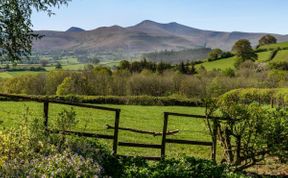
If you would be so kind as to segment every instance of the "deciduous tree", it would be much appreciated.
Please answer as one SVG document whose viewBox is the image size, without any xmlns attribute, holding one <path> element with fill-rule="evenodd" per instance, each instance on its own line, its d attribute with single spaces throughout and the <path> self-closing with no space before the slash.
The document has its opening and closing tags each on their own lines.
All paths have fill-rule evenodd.
<svg viewBox="0 0 288 178">
<path fill-rule="evenodd" d="M 255 61 L 257 59 L 257 55 L 252 48 L 251 43 L 246 39 L 241 39 L 236 42 L 233 47 L 232 50 L 235 54 L 237 57 L 238 61 L 236 62 L 237 66 L 243 62 L 247 60 Z"/>
<path fill-rule="evenodd" d="M 49 9 L 54 6 L 59 6 L 63 4 L 67 4 L 70 0 L 1 0 L 0 7 L 0 60 L 16 61 L 24 58 L 28 58 L 31 53 L 32 43 L 33 39 L 38 39 L 41 37 L 34 33 L 32 29 L 31 17 L 33 8 L 34 10 L 47 12 L 49 16 L 54 13 Z"/>
<path fill-rule="evenodd" d="M 259 46 L 270 44 L 278 43 L 277 42 L 277 40 L 274 36 L 270 35 L 264 35 L 266 36 L 262 36 L 259 41 Z"/>
</svg>

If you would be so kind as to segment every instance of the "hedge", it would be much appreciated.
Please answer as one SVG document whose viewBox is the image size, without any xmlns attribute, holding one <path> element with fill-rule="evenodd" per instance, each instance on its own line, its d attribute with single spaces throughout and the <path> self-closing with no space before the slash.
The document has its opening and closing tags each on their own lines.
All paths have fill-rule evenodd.
<svg viewBox="0 0 288 178">
<path fill-rule="evenodd" d="M 203 106 L 203 103 L 198 99 L 193 99 L 177 97 L 164 97 L 142 96 L 89 96 L 77 95 L 55 96 L 57 95 L 49 96 L 38 96 L 24 95 L 20 95 L 23 96 L 29 97 L 32 99 L 42 99 L 57 100 L 73 102 L 77 102 L 95 104 L 113 104 L 134 105 L 148 105 L 169 106 L 173 105 L 182 106 Z M 19 101 L 19 99 L 15 99 L 3 97 L 0 97 L 1 102 L 2 101 Z"/>
<path fill-rule="evenodd" d="M 248 104 L 255 102 L 259 103 L 260 104 L 271 104 L 273 107 L 274 105 L 281 106 L 286 106 L 288 103 L 288 88 L 275 88 L 269 89 L 263 88 L 247 88 L 243 89 L 238 89 L 232 90 L 220 96 L 219 101 L 221 103 L 231 103 L 231 104 L 235 102 L 241 103 Z"/>
</svg>

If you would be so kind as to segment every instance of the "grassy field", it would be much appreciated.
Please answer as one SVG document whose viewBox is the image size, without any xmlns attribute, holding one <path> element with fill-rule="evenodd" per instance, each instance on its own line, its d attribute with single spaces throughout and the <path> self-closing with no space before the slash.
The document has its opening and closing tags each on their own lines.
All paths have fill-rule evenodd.
<svg viewBox="0 0 288 178">
<path fill-rule="evenodd" d="M 0 78 L 11 78 L 22 75 L 33 74 L 39 74 L 44 72 L 25 71 L 18 71 L 16 72 L 0 72 Z"/>
<path fill-rule="evenodd" d="M 227 58 L 214 61 L 210 62 L 205 62 L 201 64 L 196 65 L 196 66 L 198 69 L 201 65 L 205 67 L 206 69 L 206 70 L 210 71 L 214 69 L 217 69 L 224 70 L 228 68 L 230 68 L 234 69 L 234 65 L 236 58 L 237 57 L 229 57 L 231 58 Z M 258 57 L 258 62 L 267 62 L 271 53 L 271 51 L 267 51 L 263 52 L 257 53 Z M 279 51 L 280 56 L 278 57 L 281 58 L 285 58 L 287 61 L 288 55 L 288 50 L 285 50 L 285 52 L 283 51 Z M 275 59 L 277 57 L 276 55 Z"/>
<path fill-rule="evenodd" d="M 264 62 L 268 61 L 271 54 L 271 51 L 267 51 L 265 52 L 257 53 L 258 56 L 258 60 L 256 61 L 260 62 Z"/>
<path fill-rule="evenodd" d="M 153 106 L 103 105 L 106 106 L 121 109 L 120 127 L 127 127 L 158 132 L 162 132 L 163 122 L 163 112 L 165 111 L 195 114 L 204 114 L 204 108 L 196 107 L 161 106 Z M 76 112 L 79 123 L 73 130 L 99 133 L 106 134 L 113 134 L 113 130 L 106 130 L 106 124 L 113 125 L 114 121 L 114 113 L 112 112 L 89 109 L 78 108 L 74 108 Z M 3 122 L 0 126 L 0 130 L 6 128 L 13 127 L 17 127 L 23 118 L 22 117 L 26 107 L 28 107 L 32 117 L 42 118 L 43 105 L 41 103 L 27 102 L 0 102 L 0 118 Z M 168 138 L 186 139 L 193 140 L 212 141 L 204 120 L 194 118 L 172 117 L 169 120 L 168 130 L 181 130 L 178 134 L 172 136 L 168 136 Z M 211 147 L 172 144 L 167 144 L 167 155 L 175 157 L 179 155 L 185 154 L 203 158 L 210 158 Z M 146 135 L 124 131 L 119 131 L 119 141 L 161 144 L 161 136 Z M 160 156 L 160 150 L 156 149 L 128 148 L 126 147 L 119 147 L 119 154 L 131 155 Z M 55 128 L 55 121 L 59 112 L 61 112 L 64 108 L 69 109 L 71 108 L 63 105 L 51 104 L 49 107 L 49 114 L 50 118 L 49 127 Z M 112 149 L 111 145 L 112 141 L 102 141 Z"/>
<path fill-rule="evenodd" d="M 276 55 L 272 61 L 275 62 L 288 61 L 288 50 L 282 50 L 278 51 L 277 55 Z"/>
<path fill-rule="evenodd" d="M 63 63 L 62 68 L 65 70 L 84 70 L 84 68 L 86 64 L 73 63 L 73 58 L 72 58 L 67 61 L 62 61 Z M 24 71 L 19 71 L 15 72 L 0 72 L 0 78 L 12 78 L 16 76 L 30 74 L 35 74 L 44 73 L 42 72 Z M 96 65 L 93 66 L 104 66 L 111 67 L 119 65 L 119 62 L 121 61 L 103 61 Z M 44 68 L 48 71 L 50 71 L 55 70 L 55 66 L 51 65 L 48 66 Z M 38 67 L 41 65 L 20 65 L 18 66 L 33 67 Z M 72 64 L 71 62 L 72 60 Z"/>
<path fill-rule="evenodd" d="M 214 69 L 219 69 L 224 70 L 228 68 L 234 68 L 235 59 L 237 58 L 233 57 L 229 57 L 231 58 L 227 58 L 214 61 L 210 62 L 205 62 L 201 64 L 196 65 L 196 68 L 199 68 L 201 65 L 205 67 L 206 70 L 210 71 Z"/>
<path fill-rule="evenodd" d="M 288 47 L 288 42 L 283 42 L 279 43 L 273 44 L 261 46 L 260 49 L 274 49 L 279 47 L 280 48 L 284 48 Z"/>
</svg>

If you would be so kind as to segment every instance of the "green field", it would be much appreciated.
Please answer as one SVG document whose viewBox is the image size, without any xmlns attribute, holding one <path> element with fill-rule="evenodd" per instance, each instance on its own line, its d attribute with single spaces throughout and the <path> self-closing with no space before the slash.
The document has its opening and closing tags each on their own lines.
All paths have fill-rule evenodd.
<svg viewBox="0 0 288 178">
<path fill-rule="evenodd" d="M 26 71 L 18 71 L 16 72 L 0 72 L 0 78 L 12 78 L 16 76 L 30 74 L 36 74 L 43 73 L 43 70 L 42 72 Z M 71 58 L 67 63 L 67 61 L 65 62 L 64 60 L 62 67 L 65 70 L 84 70 L 84 68 L 86 64 L 73 63 L 73 58 Z M 104 66 L 111 67 L 119 65 L 119 62 L 121 61 L 103 61 L 96 65 L 93 66 Z M 48 71 L 52 71 L 55 70 L 55 66 L 54 65 L 50 65 L 44 68 Z M 36 64 L 30 65 L 21 65 L 21 64 L 17 66 L 26 67 L 38 67 L 41 65 L 34 65 Z"/>
<path fill-rule="evenodd" d="M 279 51 L 278 51 L 277 55 L 274 57 L 272 61 L 275 62 L 279 62 L 286 61 L 287 63 L 288 59 L 288 50 L 281 50 Z"/>
<path fill-rule="evenodd" d="M 224 70 L 228 68 L 234 68 L 234 64 L 236 59 L 235 55 L 234 57 L 227 58 L 214 61 L 208 62 L 208 61 L 201 64 L 196 65 L 196 66 L 198 69 L 201 65 L 205 67 L 206 70 L 210 71 L 214 69 L 217 69 Z M 263 52 L 257 53 L 258 57 L 258 62 L 267 62 L 269 59 L 271 52 L 272 51 L 267 51 Z M 279 51 L 280 56 L 278 57 L 281 58 L 285 58 L 287 61 L 288 55 L 288 50 L 283 50 L 285 51 Z M 278 55 L 275 57 L 276 58 Z"/>
<path fill-rule="evenodd" d="M 163 113 L 164 111 L 194 114 L 204 114 L 204 108 L 196 107 L 161 106 L 150 106 L 118 105 L 103 105 L 106 106 L 121 109 L 120 122 L 120 127 L 127 127 L 158 132 L 162 132 L 163 122 Z M 113 125 L 114 121 L 114 113 L 112 112 L 81 108 L 75 108 L 76 114 L 79 121 L 78 126 L 72 130 L 101 133 L 104 134 L 113 134 L 113 130 L 106 130 L 106 124 Z M 4 128 L 17 127 L 23 118 L 22 116 L 27 106 L 32 117 L 42 118 L 43 104 L 31 102 L 0 102 L 0 118 L 3 122 L 0 126 L 0 130 Z M 169 120 L 168 130 L 174 130 L 178 129 L 180 132 L 168 138 L 187 139 L 193 140 L 212 141 L 210 136 L 204 120 L 194 118 L 172 117 Z M 210 158 L 211 147 L 172 144 L 167 144 L 167 155 L 175 157 L 184 154 L 191 155 L 203 158 Z M 119 131 L 119 141 L 161 144 L 161 136 L 146 135 L 124 131 Z M 119 154 L 131 155 L 160 156 L 160 150 L 154 149 L 131 148 L 119 147 Z M 49 105 L 50 117 L 49 127 L 55 127 L 55 119 L 58 113 L 62 111 L 64 108 L 68 109 L 71 107 L 55 104 Z M 111 141 L 103 141 L 111 148 Z"/>
<path fill-rule="evenodd" d="M 259 49 L 271 49 L 280 48 L 284 48 L 288 47 L 288 42 L 281 42 L 279 43 L 273 44 L 261 46 Z"/>
<path fill-rule="evenodd" d="M 258 57 L 258 60 L 256 61 L 261 62 L 267 62 L 268 61 L 271 54 L 271 51 L 267 51 L 265 52 L 257 53 Z"/>
<path fill-rule="evenodd" d="M 204 66 L 206 70 L 210 71 L 214 69 L 219 69 L 224 70 L 228 68 L 234 68 L 234 65 L 236 57 L 229 57 L 231 58 L 227 58 L 214 61 L 209 62 L 205 62 L 201 64 L 196 65 L 196 68 L 199 68 L 201 65 Z"/>
<path fill-rule="evenodd" d="M 16 72 L 0 72 L 0 78 L 11 78 L 22 75 L 33 74 L 31 75 L 35 74 L 33 75 L 39 74 L 44 72 L 25 71 L 18 71 Z"/>
</svg>

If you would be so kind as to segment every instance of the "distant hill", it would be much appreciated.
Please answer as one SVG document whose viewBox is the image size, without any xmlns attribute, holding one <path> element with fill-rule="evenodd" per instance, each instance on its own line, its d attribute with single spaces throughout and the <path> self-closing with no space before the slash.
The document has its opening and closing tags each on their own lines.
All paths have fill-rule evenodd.
<svg viewBox="0 0 288 178">
<path fill-rule="evenodd" d="M 81 28 L 76 27 L 72 27 L 67 30 L 65 31 L 68 32 L 84 32 L 85 30 Z"/>
<path fill-rule="evenodd" d="M 46 36 L 40 40 L 35 41 L 33 45 L 33 50 L 40 53 L 57 53 L 83 54 L 92 53 L 110 53 L 126 55 L 132 55 L 150 52 L 168 50 L 180 50 L 205 47 L 210 48 L 220 48 L 224 50 L 230 50 L 235 41 L 244 38 L 250 40 L 254 46 L 256 45 L 260 37 L 266 34 L 262 33 L 227 32 L 221 32 L 202 30 L 179 24 L 175 22 L 163 24 L 147 20 L 133 26 L 124 28 L 119 26 L 103 27 L 88 31 L 75 27 L 71 28 L 65 32 L 47 31 L 37 31 L 35 32 Z M 288 35 L 283 35 L 273 34 L 277 38 L 279 42 L 284 41 L 288 41 Z"/>
</svg>

